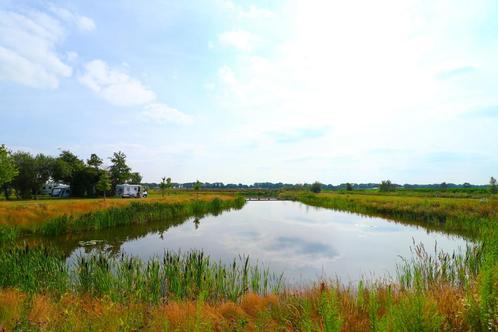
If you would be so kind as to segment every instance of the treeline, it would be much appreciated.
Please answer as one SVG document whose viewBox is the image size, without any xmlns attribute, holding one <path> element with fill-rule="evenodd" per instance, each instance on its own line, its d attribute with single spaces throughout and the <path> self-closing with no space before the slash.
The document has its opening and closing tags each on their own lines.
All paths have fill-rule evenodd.
<svg viewBox="0 0 498 332">
<path fill-rule="evenodd" d="M 473 192 L 488 192 L 493 185 L 491 181 L 489 185 L 477 185 L 468 183 L 458 184 L 444 182 L 440 184 L 397 184 L 387 180 L 379 183 L 342 183 L 337 185 L 329 184 L 320 184 L 320 188 L 326 190 L 360 190 L 377 189 L 381 191 L 411 190 L 416 191 L 435 191 L 433 190 L 460 192 L 458 191 Z M 212 183 L 206 182 L 201 184 L 202 189 L 267 189 L 274 190 L 283 189 L 310 190 L 314 185 L 310 183 L 296 184 L 277 182 L 279 183 L 263 182 L 259 182 L 252 184 L 237 184 L 231 183 L 225 184 L 221 182 L 216 182 Z M 172 187 L 179 188 L 191 189 L 195 186 L 195 182 L 188 182 L 186 183 L 171 183 Z M 159 188 L 161 183 L 146 183 L 146 185 L 152 188 Z"/>
<path fill-rule="evenodd" d="M 70 185 L 72 196 L 81 197 L 93 197 L 114 190 L 116 185 L 122 183 L 140 183 L 143 177 L 137 172 L 133 172 L 126 162 L 126 155 L 120 151 L 114 153 L 109 159 L 111 163 L 109 167 L 103 167 L 104 161 L 98 155 L 93 154 L 85 161 L 69 151 L 63 151 L 56 157 L 46 155 L 40 153 L 35 155 L 24 151 L 10 151 L 2 144 L 0 150 L 0 186 L 6 199 L 14 195 L 18 198 L 25 199 L 35 198 L 42 193 L 42 187 L 49 181 Z"/>
</svg>

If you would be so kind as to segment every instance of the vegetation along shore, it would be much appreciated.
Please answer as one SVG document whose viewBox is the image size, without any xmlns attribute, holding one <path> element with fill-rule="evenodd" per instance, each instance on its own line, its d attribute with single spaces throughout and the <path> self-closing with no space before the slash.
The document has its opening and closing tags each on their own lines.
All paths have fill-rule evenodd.
<svg viewBox="0 0 498 332">
<path fill-rule="evenodd" d="M 264 266 L 247 257 L 238 257 L 236 252 L 232 264 L 221 264 L 200 251 L 170 252 L 146 261 L 124 255 L 111 256 L 100 253 L 83 256 L 68 266 L 64 256 L 55 249 L 14 244 L 5 236 L 0 255 L 0 270 L 11 272 L 0 276 L 0 325 L 8 330 L 117 330 L 188 331 L 266 331 L 270 330 L 315 331 L 494 331 L 498 325 L 497 229 L 496 198 L 478 199 L 400 196 L 372 194 L 313 193 L 300 191 L 288 191 L 279 193 L 281 199 L 297 200 L 309 205 L 393 218 L 401 222 L 408 219 L 437 228 L 454 231 L 474 240 L 476 244 L 460 254 L 429 253 L 420 245 L 413 248 L 414 256 L 401 262 L 395 278 L 345 285 L 333 280 L 317 280 L 314 284 L 299 288 L 286 286 L 285 276 L 272 274 L 270 266 Z M 151 221 L 156 219 L 173 220 L 177 216 L 191 216 L 242 207 L 245 199 L 232 194 L 184 194 L 149 201 L 126 201 L 104 209 L 70 215 L 54 216 L 45 220 L 24 224 L 4 223 L 4 229 L 20 229 L 18 236 L 33 233 L 47 236 Z"/>
</svg>

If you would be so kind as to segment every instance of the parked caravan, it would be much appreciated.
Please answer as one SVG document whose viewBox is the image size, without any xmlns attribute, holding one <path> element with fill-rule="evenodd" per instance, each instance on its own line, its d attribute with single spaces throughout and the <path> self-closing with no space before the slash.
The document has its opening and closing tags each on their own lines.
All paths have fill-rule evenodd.
<svg viewBox="0 0 498 332">
<path fill-rule="evenodd" d="M 54 187 L 53 188 L 50 194 L 50 196 L 57 198 L 65 198 L 70 197 L 71 194 L 70 187 L 69 185 L 61 184 Z"/>
<path fill-rule="evenodd" d="M 140 185 L 128 184 L 120 184 L 116 186 L 116 196 L 124 198 L 139 198 L 144 197 L 144 186 Z"/>
<path fill-rule="evenodd" d="M 53 189 L 58 186 L 62 185 L 63 184 L 52 181 L 48 181 L 42 186 L 41 190 L 41 194 L 44 195 L 51 195 Z"/>
</svg>

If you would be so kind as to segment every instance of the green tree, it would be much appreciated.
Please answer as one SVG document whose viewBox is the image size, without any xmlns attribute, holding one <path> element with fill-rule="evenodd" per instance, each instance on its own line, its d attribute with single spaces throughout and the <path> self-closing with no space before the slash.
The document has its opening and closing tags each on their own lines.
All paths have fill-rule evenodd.
<svg viewBox="0 0 498 332">
<path fill-rule="evenodd" d="M 198 198 L 200 189 L 202 185 L 202 184 L 199 180 L 195 180 L 197 181 L 193 184 L 193 188 L 196 193 L 196 197 Z"/>
<path fill-rule="evenodd" d="M 498 193 L 497 180 L 493 177 L 491 177 L 490 180 L 490 191 L 493 195 L 494 194 Z"/>
<path fill-rule="evenodd" d="M 316 193 L 320 193 L 322 189 L 322 184 L 320 182 L 316 181 L 311 185 L 310 190 L 312 191 L 310 192 Z"/>
<path fill-rule="evenodd" d="M 57 157 L 54 164 L 53 177 L 55 181 L 60 181 L 70 185 L 72 190 L 74 183 L 74 176 L 86 166 L 83 161 L 79 159 L 76 155 L 69 151 L 65 150 Z"/>
<path fill-rule="evenodd" d="M 103 160 L 95 154 L 91 154 L 89 160 L 88 158 L 86 162 L 88 166 L 85 171 L 86 174 L 85 179 L 90 183 L 86 183 L 85 187 L 89 187 L 92 194 L 92 195 L 96 194 L 97 189 L 96 187 L 98 180 L 99 182 L 101 172 L 100 168 L 103 164 Z"/>
<path fill-rule="evenodd" d="M 90 158 L 88 159 L 87 160 L 87 165 L 96 169 L 99 169 L 102 164 L 103 164 L 103 160 L 100 158 L 95 154 L 91 154 Z"/>
<path fill-rule="evenodd" d="M 27 152 L 17 151 L 12 154 L 12 158 L 16 166 L 18 173 L 14 178 L 12 182 L 14 188 L 16 193 L 16 197 L 24 199 L 28 199 L 32 198 L 32 192 L 33 184 L 35 181 L 36 176 L 35 173 L 35 161 L 33 156 Z"/>
<path fill-rule="evenodd" d="M 440 185 L 440 190 L 442 191 L 446 191 L 448 188 L 448 186 L 446 182 L 442 182 Z"/>
<path fill-rule="evenodd" d="M 351 183 L 346 183 L 346 190 L 349 191 L 353 191 L 353 187 Z"/>
<path fill-rule="evenodd" d="M 166 180 L 166 188 L 168 193 L 168 195 L 170 191 L 173 186 L 172 181 L 170 177 L 169 176 Z"/>
<path fill-rule="evenodd" d="M 162 197 L 164 197 L 164 194 L 167 187 L 166 181 L 166 177 L 162 177 L 161 179 L 160 188 Z"/>
<path fill-rule="evenodd" d="M 110 173 L 112 187 L 113 191 L 117 184 L 126 183 L 130 178 L 131 169 L 126 163 L 126 156 L 123 152 L 119 151 L 114 153 L 110 160 L 111 160 Z"/>
<path fill-rule="evenodd" d="M 55 159 L 52 157 L 41 154 L 37 154 L 34 159 L 34 176 L 32 186 L 32 192 L 35 196 L 35 200 L 40 192 L 41 188 L 49 179 L 53 178 Z"/>
<path fill-rule="evenodd" d="M 9 197 L 10 189 L 9 185 L 18 174 L 19 173 L 15 162 L 12 157 L 10 152 L 8 151 L 4 145 L 0 145 L 0 187 L 2 187 L 4 191 L 5 198 L 8 199 Z"/>
<path fill-rule="evenodd" d="M 379 190 L 382 192 L 390 192 L 395 191 L 395 185 L 389 180 L 384 180 L 386 181 L 382 181 L 379 187 Z"/>
<path fill-rule="evenodd" d="M 104 199 L 105 201 L 106 197 L 106 192 L 108 192 L 111 188 L 112 187 L 111 182 L 109 175 L 110 174 L 106 171 L 102 171 L 100 175 L 99 179 L 96 185 L 97 190 L 103 193 Z"/>
<path fill-rule="evenodd" d="M 142 176 L 137 172 L 131 172 L 130 175 L 129 182 L 133 184 L 140 184 L 142 180 Z"/>
</svg>

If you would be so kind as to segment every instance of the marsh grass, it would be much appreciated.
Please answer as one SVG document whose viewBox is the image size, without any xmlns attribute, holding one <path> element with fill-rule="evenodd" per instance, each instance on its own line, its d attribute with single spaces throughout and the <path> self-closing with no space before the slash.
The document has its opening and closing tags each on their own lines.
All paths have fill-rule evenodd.
<svg viewBox="0 0 498 332">
<path fill-rule="evenodd" d="M 17 288 L 28 293 L 41 293 L 45 292 L 56 295 L 71 292 L 94 297 L 108 297 L 116 302 L 142 302 L 156 304 L 174 300 L 197 299 L 201 296 L 210 301 L 218 301 L 227 300 L 236 301 L 243 295 L 250 292 L 262 295 L 281 292 L 283 285 L 282 275 L 271 274 L 267 268 L 250 264 L 248 257 L 239 257 L 233 260 L 232 264 L 227 265 L 214 261 L 199 250 L 185 253 L 166 251 L 162 257 L 156 257 L 144 262 L 138 258 L 122 255 L 115 257 L 103 254 L 96 254 L 80 257 L 72 264 L 67 267 L 65 258 L 52 249 L 24 247 L 0 250 L 0 270 L 9 272 L 0 274 L 0 288 Z"/>
<path fill-rule="evenodd" d="M 430 230 L 445 231 L 466 236 L 475 239 L 482 239 L 492 232 L 496 233 L 498 226 L 498 199 L 494 198 L 482 199 L 464 199 L 446 198 L 374 195 L 360 194 L 343 194 L 331 193 L 315 194 L 303 192 L 283 192 L 279 197 L 287 199 L 296 200 L 308 205 L 389 218 L 395 221 L 422 226 Z"/>
<path fill-rule="evenodd" d="M 337 282 L 323 282 L 309 288 L 287 289 L 281 276 L 272 275 L 269 270 L 259 265 L 252 265 L 247 257 L 236 257 L 231 265 L 210 260 L 200 251 L 181 253 L 169 252 L 145 262 L 126 256 L 89 255 L 81 257 L 68 267 L 63 257 L 46 248 L 4 248 L 0 250 L 0 271 L 13 272 L 0 275 L 0 326 L 12 330 L 152 330 L 185 331 L 433 331 L 496 331 L 498 324 L 498 241 L 494 203 L 463 200 L 457 202 L 424 200 L 408 198 L 355 198 L 315 195 L 294 198 L 308 204 L 391 217 L 414 216 L 419 222 L 454 231 L 464 231 L 477 239 L 476 244 L 457 254 L 441 253 L 436 247 L 428 249 L 414 243 L 412 249 L 413 257 L 402 261 L 395 280 L 359 283 L 353 286 L 344 286 Z M 190 215 L 205 212 L 204 203 L 187 208 Z M 210 203 L 208 210 L 224 209 L 222 202 Z M 78 225 L 69 222 L 65 231 L 79 231 Z M 101 227 L 106 223 L 88 222 L 89 227 Z M 144 213 L 140 220 L 148 221 L 148 215 Z M 141 215 L 139 207 L 134 212 Z"/>
<path fill-rule="evenodd" d="M 93 212 L 106 209 L 123 207 L 135 202 L 139 202 L 144 204 L 153 203 L 173 204 L 190 202 L 195 196 L 189 192 L 176 192 L 165 197 L 155 196 L 142 199 L 133 199 L 109 198 L 105 200 L 101 199 L 80 199 L 76 198 L 66 199 L 31 200 L 27 201 L 0 201 L 0 225 L 14 226 L 15 225 L 23 229 L 27 229 L 34 228 L 46 220 L 66 215 L 74 217 Z M 228 193 L 224 192 L 200 192 L 198 199 L 202 201 L 211 201 L 216 198 L 223 200 L 233 200 L 237 194 L 233 192 Z"/>
<path fill-rule="evenodd" d="M 245 203 L 245 199 L 240 196 L 233 196 L 229 197 L 215 197 L 208 200 L 205 196 L 203 199 L 193 199 L 170 203 L 168 202 L 150 202 L 132 201 L 123 206 L 111 207 L 82 214 L 66 214 L 47 219 L 33 227 L 26 228 L 22 228 L 16 224 L 8 225 L 0 225 L 0 243 L 12 241 L 24 235 L 32 234 L 46 236 L 56 236 L 64 234 L 91 231 L 95 231 L 127 225 L 137 225 L 162 220 L 174 220 L 191 216 L 200 217 L 209 213 L 216 215 L 225 210 L 232 209 L 240 209 Z"/>
</svg>

